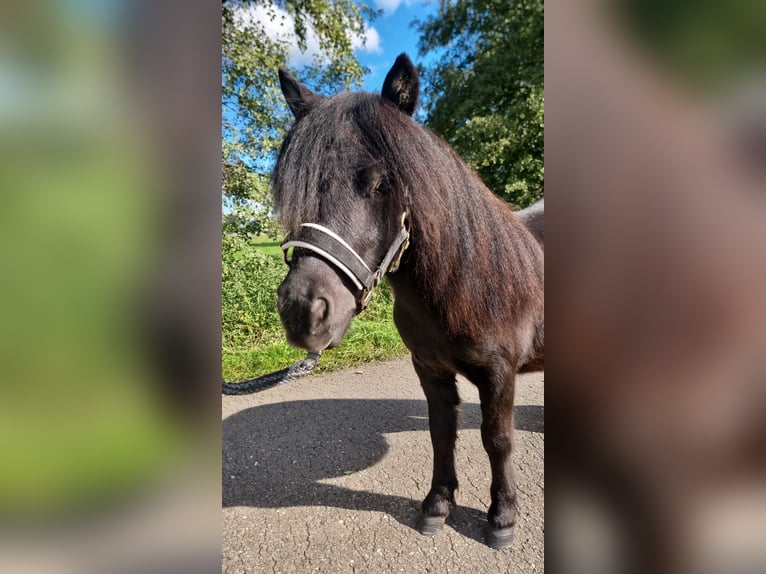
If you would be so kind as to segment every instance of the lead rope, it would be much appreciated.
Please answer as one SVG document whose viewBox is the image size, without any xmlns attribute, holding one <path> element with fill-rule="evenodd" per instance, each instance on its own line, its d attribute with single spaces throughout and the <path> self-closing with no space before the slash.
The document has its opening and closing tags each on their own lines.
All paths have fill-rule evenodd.
<svg viewBox="0 0 766 574">
<path fill-rule="evenodd" d="M 304 376 L 313 370 L 318 363 L 321 353 L 313 353 L 309 352 L 307 357 L 289 367 L 260 377 L 237 383 L 222 382 L 222 393 L 226 395 L 241 395 L 255 393 Z"/>
</svg>

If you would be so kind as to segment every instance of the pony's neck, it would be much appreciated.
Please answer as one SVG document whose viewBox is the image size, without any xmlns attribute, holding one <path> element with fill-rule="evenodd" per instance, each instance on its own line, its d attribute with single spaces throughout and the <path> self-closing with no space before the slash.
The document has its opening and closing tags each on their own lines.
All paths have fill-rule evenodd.
<svg viewBox="0 0 766 574">
<path fill-rule="evenodd" d="M 441 316 L 443 327 L 454 334 L 471 334 L 517 320 L 532 307 L 542 309 L 542 252 L 538 243 L 505 203 L 498 199 L 446 144 L 438 139 L 410 188 L 409 206 L 412 222 L 412 235 L 410 251 L 402 268 L 404 275 L 391 280 L 397 295 L 418 299 Z"/>
</svg>

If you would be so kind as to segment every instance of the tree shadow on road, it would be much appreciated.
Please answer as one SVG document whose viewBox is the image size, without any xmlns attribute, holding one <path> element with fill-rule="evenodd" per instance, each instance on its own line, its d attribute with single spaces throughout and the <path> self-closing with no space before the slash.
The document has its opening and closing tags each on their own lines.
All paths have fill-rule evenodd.
<svg viewBox="0 0 766 574">
<path fill-rule="evenodd" d="M 324 506 L 386 513 L 404 525 L 414 528 L 421 501 L 378 492 L 358 491 L 322 482 L 326 479 L 342 476 L 366 469 L 383 459 L 389 449 L 384 435 L 399 432 L 418 431 L 429 432 L 426 400 L 389 400 L 326 399 L 288 402 L 258 406 L 243 410 L 225 419 L 222 428 L 222 507 L 244 506 L 267 508 L 306 506 Z M 483 512 L 458 506 L 448 520 L 448 524 L 465 536 L 482 541 Z M 542 432 L 543 406 L 515 406 L 515 427 L 520 430 Z M 479 429 L 481 417 L 479 404 L 464 403 L 461 407 L 461 429 Z M 411 456 L 412 464 L 428 465 L 426 474 L 430 477 L 430 457 Z M 425 497 L 425 491 L 415 495 Z"/>
</svg>

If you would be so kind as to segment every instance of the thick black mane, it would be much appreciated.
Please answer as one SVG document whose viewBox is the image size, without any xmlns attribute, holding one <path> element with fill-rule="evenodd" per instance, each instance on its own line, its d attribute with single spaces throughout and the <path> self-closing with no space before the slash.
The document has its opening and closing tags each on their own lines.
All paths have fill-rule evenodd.
<svg viewBox="0 0 766 574">
<path fill-rule="evenodd" d="M 285 139 L 275 173 L 275 202 L 282 225 L 289 233 L 304 222 L 318 221 L 325 209 L 344 217 L 344 222 L 353 226 L 353 213 L 344 213 L 346 194 L 358 193 L 365 188 L 359 181 L 380 174 L 383 178 L 379 191 L 388 195 L 387 212 L 380 215 L 393 223 L 405 207 L 411 214 L 413 244 L 405 261 L 435 308 L 441 309 L 446 328 L 455 334 L 470 335 L 495 331 L 494 327 L 520 321 L 530 314 L 538 315 L 542 306 L 542 255 L 538 244 L 504 203 L 497 199 L 446 143 L 380 96 L 367 93 L 347 93 L 323 100 L 308 115 L 297 121 Z"/>
</svg>

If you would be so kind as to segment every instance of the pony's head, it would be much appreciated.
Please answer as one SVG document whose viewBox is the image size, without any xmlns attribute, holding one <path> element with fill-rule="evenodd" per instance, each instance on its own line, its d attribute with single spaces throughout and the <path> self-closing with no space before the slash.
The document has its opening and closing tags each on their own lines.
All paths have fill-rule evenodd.
<svg viewBox="0 0 766 574">
<path fill-rule="evenodd" d="M 278 292 L 278 309 L 290 344 L 314 352 L 337 346 L 355 316 L 365 307 L 371 292 L 369 283 L 374 286 L 389 266 L 385 259 L 400 255 L 401 247 L 394 249 L 402 233 L 402 216 L 407 211 L 407 185 L 397 174 L 397 159 L 401 154 L 402 142 L 414 122 L 411 118 L 417 103 L 419 83 L 416 70 L 405 54 L 398 57 L 385 79 L 381 94 L 347 93 L 327 98 L 311 92 L 284 69 L 278 70 L 282 91 L 295 120 L 281 147 L 274 174 L 275 207 L 288 236 L 286 245 L 292 251 L 289 260 L 290 269 Z"/>
</svg>

